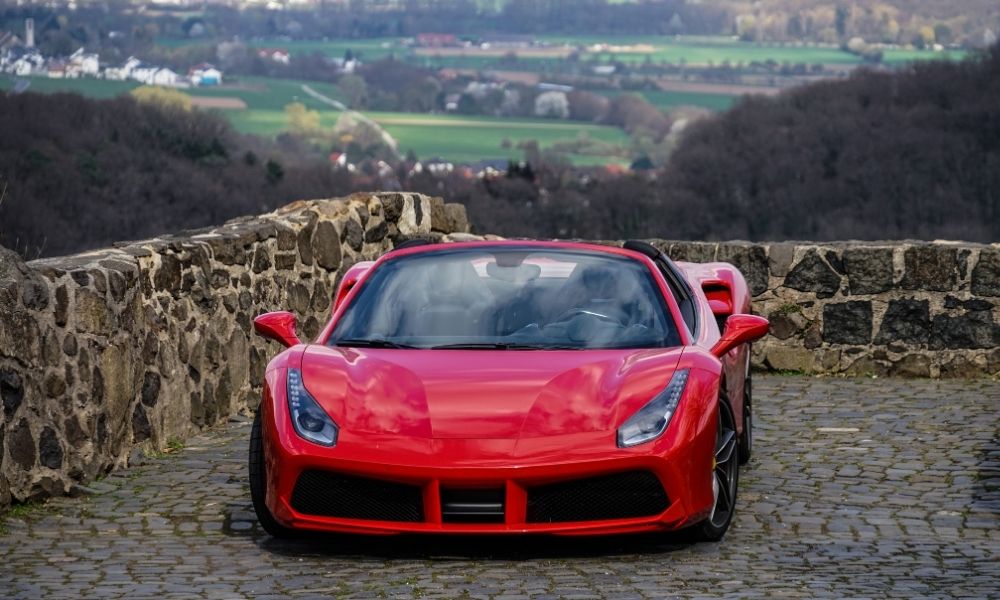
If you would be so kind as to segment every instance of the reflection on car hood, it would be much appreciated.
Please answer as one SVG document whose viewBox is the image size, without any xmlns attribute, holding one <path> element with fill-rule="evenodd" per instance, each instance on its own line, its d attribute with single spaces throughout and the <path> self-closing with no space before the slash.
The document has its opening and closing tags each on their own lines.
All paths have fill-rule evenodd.
<svg viewBox="0 0 1000 600">
<path fill-rule="evenodd" d="M 540 351 L 444 350 L 413 350 L 342 348 L 311 345 L 304 354 L 302 366 L 305 387 L 346 431 L 437 438 L 513 439 L 610 430 L 666 386 L 678 362 L 683 349 Z"/>
</svg>

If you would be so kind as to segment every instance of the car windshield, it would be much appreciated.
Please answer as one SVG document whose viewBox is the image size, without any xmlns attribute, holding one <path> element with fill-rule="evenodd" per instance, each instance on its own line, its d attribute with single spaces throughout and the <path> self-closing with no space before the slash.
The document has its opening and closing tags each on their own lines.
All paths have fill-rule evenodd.
<svg viewBox="0 0 1000 600">
<path fill-rule="evenodd" d="M 639 261 L 609 253 L 506 246 L 470 249 L 440 250 L 403 256 L 386 261 L 373 272 L 339 320 L 328 341 L 330 345 L 364 347 L 441 349 L 578 349 L 653 348 L 679 345 L 679 335 L 649 270 Z"/>
</svg>

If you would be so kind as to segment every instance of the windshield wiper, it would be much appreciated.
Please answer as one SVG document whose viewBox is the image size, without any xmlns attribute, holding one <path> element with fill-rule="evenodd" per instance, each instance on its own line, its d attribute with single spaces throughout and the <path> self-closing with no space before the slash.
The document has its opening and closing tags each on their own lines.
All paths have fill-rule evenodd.
<svg viewBox="0 0 1000 600">
<path fill-rule="evenodd" d="M 434 346 L 429 349 L 438 350 L 446 349 L 465 350 L 488 350 L 492 349 L 503 350 L 577 350 L 582 348 L 577 347 L 553 345 L 524 344 L 496 342 L 490 342 L 488 343 L 460 343 L 440 345 Z"/>
<path fill-rule="evenodd" d="M 334 346 L 347 347 L 382 348 L 405 349 L 417 349 L 417 347 L 398 343 L 383 339 L 345 339 L 334 342 Z"/>
<path fill-rule="evenodd" d="M 429 349 L 439 350 L 446 349 L 454 349 L 459 350 L 466 349 L 470 350 L 485 349 L 497 349 L 501 350 L 522 349 L 538 349 L 537 346 L 515 344 L 496 342 L 487 342 L 483 343 L 458 343 L 433 346 Z"/>
</svg>

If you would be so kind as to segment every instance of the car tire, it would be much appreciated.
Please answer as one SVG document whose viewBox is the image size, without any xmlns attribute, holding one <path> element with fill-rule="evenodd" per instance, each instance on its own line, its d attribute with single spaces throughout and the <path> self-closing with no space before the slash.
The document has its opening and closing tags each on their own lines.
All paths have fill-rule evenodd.
<svg viewBox="0 0 1000 600">
<path fill-rule="evenodd" d="M 748 371 L 744 387 L 743 412 L 743 432 L 740 436 L 739 441 L 739 461 L 741 465 L 747 464 L 750 460 L 752 454 L 753 444 L 753 423 L 752 400 L 752 376 Z"/>
<path fill-rule="evenodd" d="M 729 528 L 735 513 L 739 479 L 740 451 L 735 418 L 731 405 L 723 391 L 718 404 L 718 421 L 714 453 L 717 463 L 713 473 L 713 488 L 715 500 L 710 516 L 690 529 L 690 537 L 695 541 L 720 541 Z"/>
<path fill-rule="evenodd" d="M 279 524 L 265 504 L 266 490 L 266 467 L 263 448 L 263 439 L 261 411 L 258 407 L 252 426 L 248 457 L 250 493 L 253 507 L 260 525 L 267 533 L 276 538 L 289 538 L 294 536 L 295 531 Z"/>
</svg>

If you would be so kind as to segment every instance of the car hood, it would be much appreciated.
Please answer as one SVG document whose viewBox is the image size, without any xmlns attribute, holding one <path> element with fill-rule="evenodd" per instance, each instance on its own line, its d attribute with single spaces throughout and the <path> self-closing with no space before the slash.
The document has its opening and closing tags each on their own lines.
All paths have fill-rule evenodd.
<svg viewBox="0 0 1000 600">
<path fill-rule="evenodd" d="M 445 439 L 515 439 L 610 430 L 667 386 L 683 349 L 546 351 L 462 350 L 417 350 L 342 348 L 310 345 L 302 356 L 303 385 L 346 431 Z"/>
</svg>

